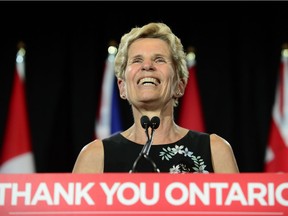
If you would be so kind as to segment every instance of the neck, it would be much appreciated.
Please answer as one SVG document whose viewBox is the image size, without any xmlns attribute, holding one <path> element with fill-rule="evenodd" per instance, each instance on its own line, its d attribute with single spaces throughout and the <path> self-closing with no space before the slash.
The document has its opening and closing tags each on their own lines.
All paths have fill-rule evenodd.
<svg viewBox="0 0 288 216">
<path fill-rule="evenodd" d="M 159 126 L 154 132 L 153 144 L 157 145 L 158 144 L 166 144 L 175 142 L 184 136 L 187 132 L 187 130 L 178 126 L 171 117 L 164 117 L 158 116 L 160 119 L 160 124 Z M 147 140 L 147 137 L 143 128 L 140 122 L 140 118 L 134 119 L 135 123 L 127 130 L 122 133 L 126 138 L 134 142 L 141 144 L 145 144 Z M 148 134 L 151 135 L 152 130 L 153 129 L 149 128 Z"/>
</svg>

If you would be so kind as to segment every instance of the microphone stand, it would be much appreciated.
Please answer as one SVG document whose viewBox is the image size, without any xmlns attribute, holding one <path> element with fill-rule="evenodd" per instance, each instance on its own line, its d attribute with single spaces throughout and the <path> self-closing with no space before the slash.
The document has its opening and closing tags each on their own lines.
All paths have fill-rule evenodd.
<svg viewBox="0 0 288 216">
<path fill-rule="evenodd" d="M 143 154 L 147 156 L 148 156 L 151 146 L 153 142 L 154 132 L 155 130 L 153 126 L 152 127 L 151 135 L 150 140 L 148 135 L 147 134 L 148 138 L 148 139 L 146 143 L 143 148 Z"/>
<path fill-rule="evenodd" d="M 157 129 L 158 128 L 160 124 L 160 120 L 159 117 L 156 116 L 152 117 L 152 118 L 150 122 L 150 127 L 152 128 L 151 135 L 150 139 L 149 140 L 148 132 L 148 128 L 146 128 L 146 132 L 148 139 L 147 143 L 146 144 L 143 149 L 144 149 L 144 155 L 148 156 L 151 146 L 153 142 L 154 133 L 155 129 Z"/>
<path fill-rule="evenodd" d="M 137 164 L 138 164 L 139 160 L 143 157 L 148 161 L 150 162 L 153 167 L 154 171 L 159 173 L 160 171 L 154 161 L 148 155 L 153 141 L 154 133 L 155 129 L 159 127 L 160 121 L 161 120 L 157 117 L 153 117 L 151 120 L 151 122 L 147 116 L 143 116 L 141 119 L 141 124 L 144 129 L 145 127 L 145 132 L 147 137 L 147 141 L 143 147 L 139 155 L 134 162 L 132 168 L 129 172 L 130 173 L 131 173 L 135 172 Z M 149 137 L 148 130 L 149 127 L 153 128 L 152 129 L 151 133 L 151 137 Z M 156 120 L 155 122 L 155 118 L 157 118 Z"/>
</svg>

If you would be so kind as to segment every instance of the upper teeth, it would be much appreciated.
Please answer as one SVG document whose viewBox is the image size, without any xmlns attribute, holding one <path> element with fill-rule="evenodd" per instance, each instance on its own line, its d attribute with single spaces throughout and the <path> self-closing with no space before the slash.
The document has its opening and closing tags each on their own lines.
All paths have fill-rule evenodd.
<svg viewBox="0 0 288 216">
<path fill-rule="evenodd" d="M 156 85 L 157 81 L 155 78 L 148 77 L 144 77 L 146 78 L 141 79 L 139 83 L 142 84 L 148 83 L 152 83 Z"/>
</svg>

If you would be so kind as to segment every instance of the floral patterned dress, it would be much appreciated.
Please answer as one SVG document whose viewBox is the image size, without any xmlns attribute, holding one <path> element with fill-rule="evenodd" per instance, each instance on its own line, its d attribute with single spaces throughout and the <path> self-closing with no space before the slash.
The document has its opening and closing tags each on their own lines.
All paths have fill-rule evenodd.
<svg viewBox="0 0 288 216">
<path fill-rule="evenodd" d="M 213 169 L 211 157 L 210 140 L 209 134 L 190 130 L 183 138 L 174 143 L 157 145 L 152 145 L 150 149 L 149 156 L 156 165 L 160 172 L 171 173 L 213 173 Z M 144 146 L 131 141 L 122 136 L 120 132 L 108 138 L 103 140 L 104 150 L 104 172 L 130 172 L 135 161 Z M 154 172 L 153 167 L 149 161 L 142 157 L 137 164 L 137 172 Z"/>
</svg>

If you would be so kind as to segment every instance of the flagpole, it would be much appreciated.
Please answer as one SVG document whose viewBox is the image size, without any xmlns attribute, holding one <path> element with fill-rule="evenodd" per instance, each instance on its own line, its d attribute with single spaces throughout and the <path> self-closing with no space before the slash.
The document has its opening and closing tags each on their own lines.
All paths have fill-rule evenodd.
<svg viewBox="0 0 288 216">
<path fill-rule="evenodd" d="M 25 45 L 23 41 L 20 41 L 17 45 L 18 50 L 16 56 L 16 68 L 21 80 L 24 82 L 25 80 L 25 58 L 26 52 Z"/>
<path fill-rule="evenodd" d="M 193 46 L 189 46 L 187 49 L 187 53 L 186 58 L 188 68 L 189 68 L 195 65 L 196 61 L 196 59 L 195 48 Z"/>
</svg>

